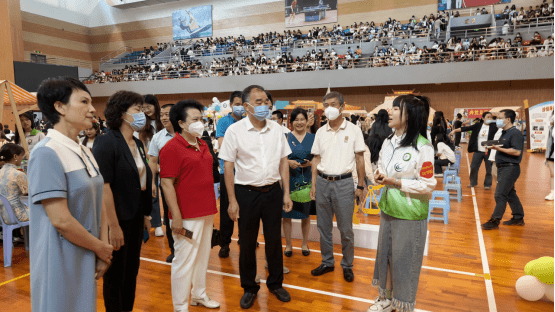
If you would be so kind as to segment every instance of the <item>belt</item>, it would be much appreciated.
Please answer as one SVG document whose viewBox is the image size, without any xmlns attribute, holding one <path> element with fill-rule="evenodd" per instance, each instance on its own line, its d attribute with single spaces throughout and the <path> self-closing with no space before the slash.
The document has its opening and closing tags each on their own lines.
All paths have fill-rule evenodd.
<svg viewBox="0 0 555 312">
<path fill-rule="evenodd" d="M 336 181 L 352 177 L 352 173 L 347 173 L 340 175 L 329 175 L 319 172 L 318 171 L 318 175 L 325 179 L 329 181 Z"/>
<path fill-rule="evenodd" d="M 275 182 L 275 183 L 268 185 L 260 187 L 258 187 L 247 185 L 241 185 L 248 189 L 252 191 L 256 191 L 262 193 L 267 193 L 271 190 L 277 186 L 279 186 L 279 182 Z"/>
<path fill-rule="evenodd" d="M 519 166 L 519 164 L 515 163 L 501 163 L 503 164 L 498 164 L 497 167 L 500 168 L 512 166 Z"/>
</svg>

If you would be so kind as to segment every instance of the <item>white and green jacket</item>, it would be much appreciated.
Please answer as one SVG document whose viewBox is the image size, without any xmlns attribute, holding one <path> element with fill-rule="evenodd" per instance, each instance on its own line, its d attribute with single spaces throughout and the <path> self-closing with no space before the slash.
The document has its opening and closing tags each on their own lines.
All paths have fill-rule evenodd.
<svg viewBox="0 0 555 312">
<path fill-rule="evenodd" d="M 381 149 L 378 164 L 379 171 L 389 177 L 395 178 L 401 180 L 401 188 L 392 185 L 388 185 L 384 188 L 379 205 L 382 212 L 396 218 L 410 220 L 425 220 L 428 216 L 429 200 L 429 196 L 435 188 L 437 182 L 434 176 L 434 149 L 431 143 L 420 134 L 417 140 L 417 144 L 418 150 L 411 146 L 407 147 L 400 147 L 399 143 L 405 135 L 398 137 L 394 134 L 392 137 L 385 140 Z"/>
</svg>

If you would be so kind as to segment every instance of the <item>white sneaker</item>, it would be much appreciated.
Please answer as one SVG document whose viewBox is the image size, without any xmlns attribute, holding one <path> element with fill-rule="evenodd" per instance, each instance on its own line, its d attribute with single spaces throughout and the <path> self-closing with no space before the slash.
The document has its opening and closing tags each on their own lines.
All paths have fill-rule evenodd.
<svg viewBox="0 0 555 312">
<path fill-rule="evenodd" d="M 390 299 L 382 299 L 378 296 L 375 301 L 374 305 L 370 306 L 367 311 L 368 312 L 389 312 L 393 311 L 393 307 L 392 302 Z"/>
<path fill-rule="evenodd" d="M 191 301 L 191 306 L 203 305 L 204 307 L 213 309 L 218 308 L 220 307 L 220 303 L 217 302 L 211 299 L 207 296 L 206 297 L 202 299 L 198 299 L 192 298 Z"/>
<path fill-rule="evenodd" d="M 545 197 L 545 200 L 552 201 L 554 200 L 555 195 L 553 191 L 549 194 L 549 195 Z"/>
<path fill-rule="evenodd" d="M 162 228 L 160 227 L 156 227 L 155 230 L 155 235 L 156 237 L 160 237 L 164 236 L 164 233 Z"/>
</svg>

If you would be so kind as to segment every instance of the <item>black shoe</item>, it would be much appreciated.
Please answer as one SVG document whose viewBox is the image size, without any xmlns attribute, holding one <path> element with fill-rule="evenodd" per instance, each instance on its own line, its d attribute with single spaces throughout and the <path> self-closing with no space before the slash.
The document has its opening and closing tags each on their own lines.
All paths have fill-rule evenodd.
<svg viewBox="0 0 555 312">
<path fill-rule="evenodd" d="M 347 282 L 352 282 L 354 279 L 354 274 L 352 270 L 353 269 L 348 268 L 344 268 L 343 270 L 344 278 Z"/>
<path fill-rule="evenodd" d="M 521 226 L 525 225 L 523 218 L 519 219 L 511 218 L 510 220 L 506 221 L 503 222 L 504 225 L 517 225 Z"/>
<path fill-rule="evenodd" d="M 219 257 L 221 258 L 225 258 L 229 257 L 229 254 L 230 250 L 229 245 L 224 245 L 226 246 L 222 246 L 218 254 Z"/>
<path fill-rule="evenodd" d="M 494 219 L 492 218 L 487 222 L 483 224 L 482 223 L 482 227 L 485 231 L 486 230 L 498 229 L 499 227 L 500 220 Z"/>
<path fill-rule="evenodd" d="M 484 186 L 485 191 L 486 190 L 490 190 L 491 188 L 491 186 Z"/>
<path fill-rule="evenodd" d="M 168 263 L 172 263 L 172 262 L 174 258 L 174 254 L 173 252 L 167 257 L 166 262 Z"/>
<path fill-rule="evenodd" d="M 334 267 L 329 267 L 323 264 L 317 268 L 311 271 L 311 274 L 314 276 L 320 276 L 326 273 L 335 271 L 334 270 Z"/>
<path fill-rule="evenodd" d="M 291 299 L 290 294 L 283 288 L 277 288 L 279 289 L 271 290 L 270 291 L 271 293 L 275 295 L 277 299 L 283 302 L 289 302 Z"/>
<path fill-rule="evenodd" d="M 473 187 L 477 185 L 470 184 L 466 187 L 471 188 Z"/>
<path fill-rule="evenodd" d="M 241 308 L 245 309 L 249 309 L 254 303 L 255 299 L 257 295 L 256 293 L 246 292 L 242 297 L 240 301 L 240 304 Z"/>
<path fill-rule="evenodd" d="M 292 251 L 284 251 L 284 255 L 287 257 L 291 257 L 292 255 Z"/>
<path fill-rule="evenodd" d="M 306 249 L 308 250 L 302 250 L 302 255 L 305 256 L 309 256 L 310 254 L 310 249 Z"/>
</svg>

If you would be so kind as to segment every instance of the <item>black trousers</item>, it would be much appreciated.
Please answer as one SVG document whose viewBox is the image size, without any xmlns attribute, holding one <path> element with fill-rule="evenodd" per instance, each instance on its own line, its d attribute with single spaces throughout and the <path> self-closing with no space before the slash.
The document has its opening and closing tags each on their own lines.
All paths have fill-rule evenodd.
<svg viewBox="0 0 555 312">
<path fill-rule="evenodd" d="M 470 185 L 477 185 L 478 175 L 479 169 L 483 160 L 484 164 L 485 162 L 486 174 L 484 184 L 485 187 L 491 187 L 493 178 L 492 175 L 492 168 L 491 161 L 488 160 L 489 154 L 488 155 L 484 152 L 475 151 L 473 154 L 471 165 L 470 176 Z"/>
<path fill-rule="evenodd" d="M 134 219 L 127 221 L 120 221 L 119 224 L 122 230 L 124 237 L 124 244 L 118 251 L 114 251 L 111 265 L 103 277 L 103 294 L 106 311 L 111 312 L 132 311 L 135 299 L 136 281 L 139 269 L 140 261 L 140 254 L 144 230 L 144 217 L 142 213 L 138 213 Z"/>
<path fill-rule="evenodd" d="M 455 133 L 455 146 L 459 147 L 460 145 L 459 146 L 461 139 L 461 133 Z"/>
<path fill-rule="evenodd" d="M 453 163 L 448 160 L 449 159 L 436 159 L 434 162 L 434 173 L 437 174 L 442 174 L 443 172 L 442 166 L 446 166 Z"/>
<path fill-rule="evenodd" d="M 229 202 L 226 185 L 225 184 L 225 179 L 223 174 L 220 174 L 220 222 L 221 242 L 221 246 L 226 246 L 230 244 L 234 229 L 234 222 L 229 216 L 228 212 Z"/>
<path fill-rule="evenodd" d="M 274 290 L 282 287 L 283 279 L 283 259 L 281 235 L 281 222 L 283 207 L 283 191 L 279 185 L 272 188 L 269 192 L 265 193 L 254 191 L 242 185 L 235 185 L 236 196 L 239 206 L 239 234 L 241 238 L 239 263 L 240 271 L 241 286 L 245 292 L 257 293 L 260 287 L 255 281 L 257 264 L 256 253 L 257 238 L 259 233 L 260 220 L 262 220 L 264 230 L 265 248 L 265 252 L 268 265 L 269 275 L 267 279 L 267 285 L 270 290 Z"/>
<path fill-rule="evenodd" d="M 497 184 L 495 194 L 495 198 L 496 204 L 495 209 L 492 215 L 492 219 L 502 219 L 503 216 L 506 210 L 507 202 L 512 210 L 513 219 L 522 219 L 524 215 L 523 207 L 516 192 L 514 185 L 520 174 L 520 165 L 515 166 L 498 167 L 497 180 Z"/>
<path fill-rule="evenodd" d="M 166 235 L 168 242 L 169 247 L 172 254 L 174 253 L 174 240 L 172 235 L 172 231 L 169 222 L 169 209 L 166 202 L 163 190 L 160 187 L 160 191 L 162 196 L 162 201 L 164 216 L 164 223 L 166 227 Z"/>
</svg>

